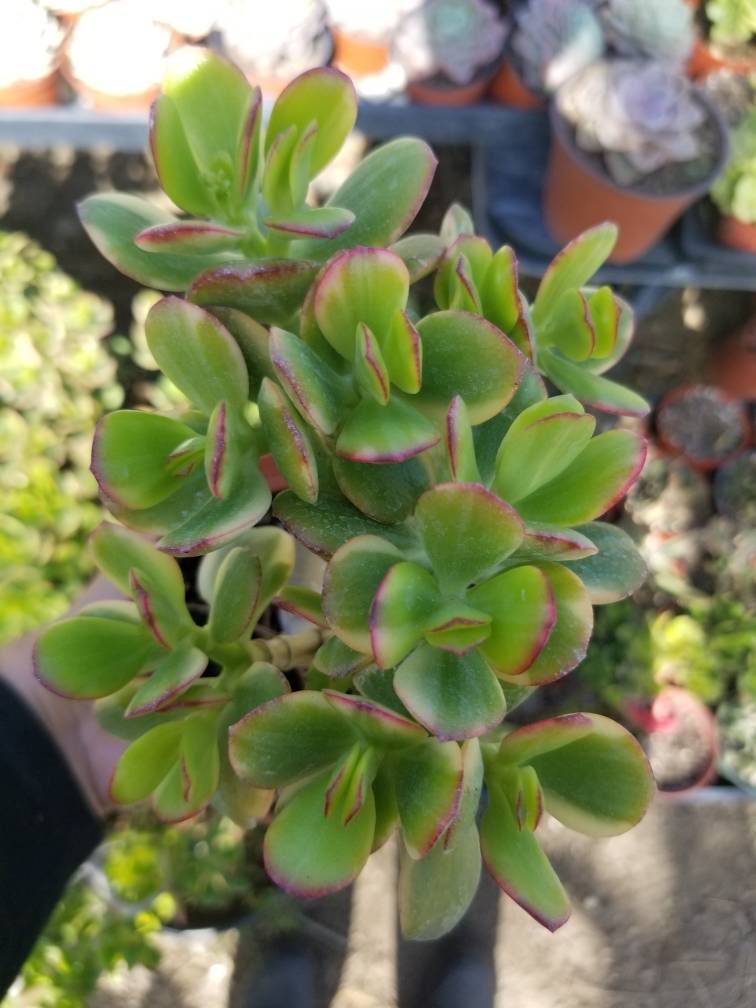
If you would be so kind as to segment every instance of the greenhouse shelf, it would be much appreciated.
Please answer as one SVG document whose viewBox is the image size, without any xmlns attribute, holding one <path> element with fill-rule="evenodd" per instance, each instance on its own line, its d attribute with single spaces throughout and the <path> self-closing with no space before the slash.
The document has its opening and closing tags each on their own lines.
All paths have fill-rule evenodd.
<svg viewBox="0 0 756 1008">
<path fill-rule="evenodd" d="M 558 248 L 548 233 L 541 212 L 542 185 L 548 155 L 549 133 L 547 116 L 541 112 L 523 111 L 488 102 L 461 108 L 422 106 L 398 98 L 389 100 L 361 100 L 357 126 L 371 138 L 382 139 L 405 134 L 420 136 L 432 143 L 465 145 L 471 147 L 473 182 L 473 210 L 478 228 L 496 245 L 507 243 L 515 247 L 523 276 L 541 276 Z M 673 231 L 643 258 L 631 264 L 606 265 L 598 275 L 598 281 L 636 286 L 642 289 L 692 287 L 737 290 L 756 290 L 756 258 L 721 247 L 712 236 L 705 205 L 693 208 Z M 147 146 L 147 115 L 102 113 L 73 104 L 38 109 L 0 110 L 0 144 L 11 143 L 30 150 L 67 145 L 79 149 L 106 147 L 125 152 L 142 152 Z"/>
</svg>

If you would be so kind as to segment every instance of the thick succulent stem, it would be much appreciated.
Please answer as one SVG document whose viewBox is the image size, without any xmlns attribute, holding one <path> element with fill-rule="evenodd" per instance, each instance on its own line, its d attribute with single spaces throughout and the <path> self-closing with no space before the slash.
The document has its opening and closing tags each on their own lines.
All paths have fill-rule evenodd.
<svg viewBox="0 0 756 1008">
<path fill-rule="evenodd" d="M 255 639 L 249 642 L 246 649 L 251 661 L 265 661 L 277 666 L 280 670 L 284 671 L 309 665 L 316 652 L 325 639 L 325 631 L 319 628 L 313 628 L 295 634 L 287 635 L 280 635 L 269 640 Z"/>
</svg>

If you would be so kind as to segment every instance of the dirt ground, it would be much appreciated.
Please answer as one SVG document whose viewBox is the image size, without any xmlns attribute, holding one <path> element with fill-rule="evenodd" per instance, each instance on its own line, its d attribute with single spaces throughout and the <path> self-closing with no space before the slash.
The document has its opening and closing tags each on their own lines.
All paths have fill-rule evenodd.
<svg viewBox="0 0 756 1008">
<path fill-rule="evenodd" d="M 395 852 L 390 846 L 376 854 L 353 890 L 312 909 L 313 922 L 297 947 L 310 949 L 319 1008 L 599 1008 L 748 1008 L 756 1004 L 756 805 L 724 794 L 693 803 L 658 802 L 640 828 L 617 840 L 594 842 L 573 835 L 551 822 L 543 830 L 544 841 L 573 899 L 574 917 L 557 935 L 549 935 L 509 901 L 500 900 L 492 883 L 483 882 L 473 912 L 450 938 L 430 946 L 409 945 L 398 938 L 395 911 Z M 58 151 L 45 157 L 0 147 L 0 229 L 25 231 L 56 255 L 62 266 L 84 285 L 114 302 L 119 332 L 127 331 L 135 285 L 123 278 L 94 251 L 75 218 L 74 202 L 95 189 L 151 190 L 155 183 L 148 163 L 140 156 Z M 141 970 L 106 981 L 91 1008 L 253 1008 L 253 992 L 261 993 L 260 966 L 270 952 L 253 931 L 164 936 L 164 964 L 154 976 Z M 618 376 L 653 399 L 674 384 L 705 378 L 709 356 L 754 307 L 751 295 L 672 291 L 642 325 Z M 446 151 L 421 225 L 434 228 L 451 199 L 469 201 L 464 150 Z M 441 1002 L 433 991 L 454 963 L 460 987 Z M 283 986 L 266 1008 L 297 1008 L 294 991 Z"/>
</svg>

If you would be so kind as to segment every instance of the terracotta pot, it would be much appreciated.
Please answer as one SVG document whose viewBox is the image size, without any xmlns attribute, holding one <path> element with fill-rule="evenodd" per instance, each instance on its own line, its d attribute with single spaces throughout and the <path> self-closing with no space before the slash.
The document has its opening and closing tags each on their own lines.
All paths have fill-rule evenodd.
<svg viewBox="0 0 756 1008">
<path fill-rule="evenodd" d="M 439 76 L 417 81 L 408 81 L 406 88 L 407 93 L 414 102 L 427 105 L 453 107 L 461 107 L 473 104 L 481 100 L 488 89 L 491 78 L 491 72 L 465 85 L 458 85 L 447 81 Z"/>
<path fill-rule="evenodd" d="M 709 783 L 716 777 L 720 745 L 716 722 L 712 713 L 696 696 L 685 689 L 675 686 L 665 686 L 655 699 L 650 709 L 647 751 L 661 794 L 672 796 L 688 793 Z"/>
<path fill-rule="evenodd" d="M 552 142 L 544 197 L 546 221 L 553 236 L 562 246 L 587 229 L 605 221 L 614 221 L 619 227 L 618 241 L 610 258 L 610 262 L 625 263 L 634 261 L 651 248 L 694 200 L 707 192 L 725 165 L 729 152 L 728 134 L 722 116 L 708 97 L 699 92 L 698 98 L 706 108 L 720 135 L 719 156 L 707 176 L 694 185 L 673 194 L 661 196 L 621 188 L 584 152 L 575 146 L 570 125 L 559 115 L 554 103 L 551 110 Z"/>
<path fill-rule="evenodd" d="M 718 229 L 718 238 L 721 243 L 738 250 L 752 254 L 756 254 L 756 223 L 747 223 L 733 216 L 727 215 L 720 218 Z"/>
<path fill-rule="evenodd" d="M 333 29 L 335 48 L 334 61 L 337 66 L 352 76 L 362 77 L 378 73 L 385 69 L 390 61 L 389 47 L 385 44 L 365 37 L 344 32 L 338 29 Z"/>
<path fill-rule="evenodd" d="M 72 88 L 83 100 L 86 105 L 94 110 L 126 113 L 131 112 L 141 112 L 147 110 L 160 93 L 160 84 L 139 93 L 133 94 L 115 95 L 102 92 L 90 87 L 67 71 L 65 78 Z"/>
<path fill-rule="evenodd" d="M 18 81 L 6 87 L 0 88 L 0 107 L 9 108 L 14 107 L 19 108 L 40 107 L 56 105 L 59 99 L 58 89 L 59 77 L 57 68 L 45 76 L 36 80 Z"/>
<path fill-rule="evenodd" d="M 493 79 L 489 88 L 489 96 L 494 100 L 505 105 L 526 110 L 533 110 L 543 108 L 546 102 L 541 97 L 526 86 L 512 63 L 506 59 L 501 66 Z"/>
<path fill-rule="evenodd" d="M 756 400 L 756 314 L 748 322 L 724 343 L 715 348 L 709 366 L 708 373 L 709 381 L 730 396 L 747 400 Z"/>
<path fill-rule="evenodd" d="M 695 79 L 702 79 L 716 72 L 725 71 L 738 75 L 746 75 L 756 72 L 756 58 L 734 54 L 728 54 L 726 50 L 714 49 L 705 39 L 697 38 L 686 68 L 688 75 Z"/>
<path fill-rule="evenodd" d="M 655 415 L 657 437 L 660 446 L 673 456 L 682 456 L 692 466 L 702 472 L 711 472 L 744 450 L 750 442 L 750 422 L 742 401 L 713 386 L 703 385 L 685 385 L 668 392 L 658 405 Z M 721 408 L 724 414 L 719 421 L 710 420 L 708 432 L 702 428 L 706 418 L 707 403 L 711 405 L 711 417 L 717 408 Z M 700 419 L 699 434 L 696 438 L 695 417 Z M 680 411 L 687 406 L 687 414 Z"/>
</svg>

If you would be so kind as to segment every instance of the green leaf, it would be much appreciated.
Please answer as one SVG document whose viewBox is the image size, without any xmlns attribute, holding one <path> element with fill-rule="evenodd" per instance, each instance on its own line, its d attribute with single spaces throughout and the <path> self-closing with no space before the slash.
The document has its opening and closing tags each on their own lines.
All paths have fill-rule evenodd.
<svg viewBox="0 0 756 1008">
<path fill-rule="evenodd" d="M 513 397 L 520 380 L 524 359 L 511 341 L 494 326 L 481 317 L 462 311 L 443 311 L 426 316 L 418 324 L 423 350 L 423 385 L 414 401 L 440 423 L 454 398 L 457 394 L 464 398 L 472 425 L 483 423 L 502 410 Z"/>
<path fill-rule="evenodd" d="M 489 614 L 457 601 L 446 605 L 436 612 L 432 621 L 425 631 L 425 638 L 428 643 L 437 648 L 451 652 L 457 655 L 464 655 L 487 639 L 491 631 L 491 619 Z"/>
<path fill-rule="evenodd" d="M 572 713 L 552 718 L 516 729 L 505 735 L 500 744 L 497 757 L 500 764 L 510 764 L 518 766 L 528 766 L 535 757 L 558 750 L 589 735 L 593 729 L 593 723 L 589 715 L 581 713 Z"/>
<path fill-rule="evenodd" d="M 457 814 L 443 835 L 441 846 L 445 853 L 453 852 L 465 839 L 465 834 L 472 829 L 477 837 L 477 830 L 475 824 L 483 787 L 484 767 L 480 743 L 476 737 L 465 741 L 461 746 L 463 775 L 461 795 Z"/>
<path fill-rule="evenodd" d="M 613 836 L 627 831 L 642 818 L 654 793 L 654 785 L 647 759 L 637 740 L 624 728 L 608 718 L 594 714 L 586 714 L 590 728 L 562 746 L 529 756 L 528 763 L 536 772 L 541 785 L 547 810 L 567 827 L 591 836 Z M 540 730 L 548 733 L 550 726 L 561 719 L 556 718 L 531 726 L 531 746 Z"/>
<path fill-rule="evenodd" d="M 595 418 L 585 413 L 578 401 L 571 396 L 555 396 L 525 409 L 514 421 L 504 437 L 497 455 L 496 468 L 492 490 L 505 500 L 515 504 L 564 471 L 584 449 L 592 437 L 596 423 Z"/>
<path fill-rule="evenodd" d="M 547 561 L 571 561 L 595 554 L 597 548 L 587 536 L 573 529 L 558 525 L 531 522 L 526 525 L 524 538 L 513 555 L 513 558 L 524 562 Z"/>
<path fill-rule="evenodd" d="M 370 658 L 350 648 L 334 635 L 328 637 L 315 654 L 313 661 L 314 667 L 325 676 L 334 679 L 345 679 L 370 663 Z"/>
<path fill-rule="evenodd" d="M 90 536 L 90 546 L 94 559 L 100 571 L 124 593 L 128 593 L 130 589 L 130 570 L 137 567 L 143 576 L 147 576 L 154 587 L 159 590 L 164 598 L 172 603 L 177 614 L 186 614 L 184 581 L 180 568 L 176 560 L 160 552 L 142 537 L 126 529 L 104 521 Z"/>
<path fill-rule="evenodd" d="M 198 276 L 188 289 L 187 296 L 192 303 L 211 307 L 220 306 L 238 309 L 263 324 L 286 325 L 292 316 L 301 306 L 318 269 L 317 263 L 301 260 L 273 260 L 240 260 L 215 269 L 209 269 Z"/>
<path fill-rule="evenodd" d="M 310 130 L 304 137 L 298 138 L 296 128 L 292 127 L 278 133 L 266 154 L 261 187 L 264 203 L 276 215 L 285 216 L 293 211 L 295 203 L 291 181 L 291 173 L 294 150 L 298 145 L 298 139 L 305 143 L 314 140 L 314 130 Z"/>
<path fill-rule="evenodd" d="M 448 463 L 453 479 L 460 482 L 480 483 L 480 476 L 478 471 L 473 434 L 466 406 L 461 396 L 455 396 L 450 405 L 446 418 L 445 439 Z"/>
<path fill-rule="evenodd" d="M 611 603 L 626 597 L 636 591 L 647 577 L 647 567 L 629 535 L 617 526 L 594 521 L 580 527 L 578 531 L 586 535 L 594 544 L 598 551 L 595 555 L 573 561 L 566 564 L 583 582 L 594 605 Z"/>
<path fill-rule="evenodd" d="M 212 309 L 213 313 L 232 336 L 239 347 L 244 358 L 249 378 L 249 395 L 252 400 L 256 400 L 262 378 L 266 377 L 275 378 L 275 373 L 270 357 L 270 335 L 267 329 L 248 316 L 234 309 L 217 307 Z"/>
<path fill-rule="evenodd" d="M 460 235 L 472 235 L 476 231 L 471 214 L 460 204 L 455 202 L 450 205 L 445 214 L 440 229 L 440 237 L 447 247 L 453 243 Z"/>
<path fill-rule="evenodd" d="M 650 409 L 649 404 L 637 393 L 571 362 L 554 352 L 544 350 L 539 359 L 544 371 L 557 387 L 563 391 L 572 393 L 583 402 L 596 409 L 609 413 L 641 417 L 646 415 Z"/>
<path fill-rule="evenodd" d="M 523 527 L 516 511 L 478 484 L 447 483 L 438 485 L 423 495 L 418 502 L 415 513 L 417 529 L 434 570 L 443 589 L 450 592 L 457 592 L 490 573 L 516 548 L 522 538 Z"/>
<path fill-rule="evenodd" d="M 373 599 L 387 571 L 402 558 L 400 551 L 387 540 L 372 535 L 361 535 L 351 540 L 337 550 L 326 569 L 323 591 L 323 608 L 330 626 L 345 643 L 355 650 L 368 654 L 372 653 L 369 620 L 369 615 Z"/>
<path fill-rule="evenodd" d="M 248 460 L 242 467 L 239 480 L 225 500 L 218 500 L 208 493 L 194 502 L 197 509 L 188 515 L 182 523 L 166 532 L 159 541 L 159 548 L 170 554 L 181 556 L 196 556 L 231 543 L 261 519 L 270 505 L 271 496 L 267 483 L 256 467 Z"/>
<path fill-rule="evenodd" d="M 181 220 L 168 224 L 162 224 L 150 227 L 137 234 L 134 240 L 137 247 L 147 252 L 198 255 L 234 249 L 244 235 L 244 231 L 201 220 Z"/>
<path fill-rule="evenodd" d="M 557 613 L 553 590 L 547 577 L 538 567 L 523 566 L 511 569 L 476 587 L 469 594 L 470 603 L 491 616 L 490 635 L 478 647 L 496 673 L 507 676 L 517 676 L 531 666 L 545 646 L 556 623 Z"/>
<path fill-rule="evenodd" d="M 547 321 L 543 323 L 542 329 L 539 333 L 539 341 L 542 346 L 553 346 L 572 361 L 582 362 L 590 358 L 595 348 L 596 336 L 587 299 L 581 291 L 572 289 L 564 292 L 554 305 Z"/>
<path fill-rule="evenodd" d="M 167 291 L 185 291 L 196 277 L 214 265 L 229 261 L 234 257 L 226 253 L 191 255 L 166 252 L 145 252 L 134 243 L 135 237 L 149 227 L 176 223 L 176 217 L 138 196 L 122 193 L 90 195 L 76 206 L 82 225 L 99 252 L 121 272 L 141 284 Z"/>
<path fill-rule="evenodd" d="M 345 395 L 342 387 L 343 379 L 311 349 L 305 341 L 279 328 L 273 328 L 270 338 L 270 357 L 278 379 L 301 414 L 312 426 L 329 436 L 334 433 L 341 418 L 345 402 Z"/>
<path fill-rule="evenodd" d="M 311 239 L 296 244 L 291 252 L 298 256 L 315 256 L 323 260 L 328 258 L 341 249 L 363 246 L 386 247 L 401 237 L 411 224 L 424 200 L 431 183 L 437 162 L 429 146 L 418 138 L 402 137 L 389 142 L 370 153 L 328 200 L 328 205 L 351 210 L 357 218 L 348 231 L 334 239 L 326 241 Z"/>
<path fill-rule="evenodd" d="M 460 831 L 459 840 L 453 850 L 447 852 L 439 843 L 421 860 L 414 860 L 405 853 L 401 854 L 399 882 L 399 916 L 402 933 L 406 939 L 417 941 L 430 941 L 440 938 L 454 927 L 468 910 L 478 888 L 481 869 L 481 856 L 477 830 L 473 824 Z"/>
<path fill-rule="evenodd" d="M 463 773 L 461 748 L 454 742 L 441 743 L 435 739 L 428 739 L 398 754 L 392 766 L 398 811 L 405 847 L 410 856 L 416 859 L 424 857 L 432 849 L 458 812 L 461 794 Z"/>
<path fill-rule="evenodd" d="M 332 67 L 318 67 L 297 76 L 281 93 L 273 106 L 268 125 L 265 149 L 267 153 L 274 138 L 285 129 L 294 126 L 301 135 L 313 121 L 317 125 L 317 130 L 310 168 L 310 179 L 320 172 L 338 153 L 355 123 L 357 112 L 357 96 L 351 80 L 344 74 Z"/>
<path fill-rule="evenodd" d="M 357 738 L 346 716 L 332 705 L 322 693 L 303 691 L 282 696 L 253 710 L 232 727 L 230 734 L 230 760 L 238 776 L 259 787 L 282 787 L 332 765 L 353 746 Z"/>
<path fill-rule="evenodd" d="M 194 406 L 209 415 L 220 400 L 225 401 L 229 410 L 236 411 L 244 407 L 248 399 L 249 385 L 244 358 L 235 340 L 214 316 L 193 304 L 175 297 L 165 297 L 150 309 L 145 322 L 145 330 L 148 346 L 162 372 L 187 396 Z"/>
<path fill-rule="evenodd" d="M 542 685 L 561 678 L 578 665 L 585 656 L 593 625 L 593 612 L 589 596 L 579 578 L 561 564 L 544 563 L 539 566 L 548 579 L 556 608 L 556 620 L 545 644 L 531 663 L 513 678 L 517 685 Z"/>
<path fill-rule="evenodd" d="M 212 215 L 215 209 L 212 198 L 205 185 L 191 150 L 175 103 L 166 94 L 160 94 L 151 107 L 149 136 L 151 155 L 161 187 L 176 206 L 191 214 L 206 216 Z"/>
<path fill-rule="evenodd" d="M 161 647 L 168 649 L 179 642 L 194 627 L 185 607 L 177 608 L 170 597 L 166 597 L 159 581 L 153 581 L 151 576 L 133 567 L 129 575 L 129 590 L 137 606 L 140 615 L 145 625 Z"/>
<path fill-rule="evenodd" d="M 190 818 L 202 810 L 202 806 L 194 808 L 186 799 L 186 772 L 180 759 L 169 770 L 155 789 L 152 796 L 152 806 L 158 820 L 163 823 L 180 823 Z"/>
<path fill-rule="evenodd" d="M 317 238 L 333 238 L 345 232 L 354 222 L 355 216 L 352 211 L 336 207 L 310 208 L 297 212 L 290 212 L 284 215 L 277 215 L 265 219 L 263 224 L 271 230 L 296 237 L 310 236 Z"/>
<path fill-rule="evenodd" d="M 234 684 L 232 694 L 221 715 L 222 733 L 224 737 L 224 744 L 228 742 L 228 728 L 245 717 L 252 711 L 273 700 L 290 693 L 290 686 L 284 674 L 275 666 L 263 660 L 252 663 L 238 678 Z"/>
<path fill-rule="evenodd" d="M 372 745 L 392 748 L 412 745 L 425 738 L 427 734 L 419 725 L 393 710 L 358 696 L 344 694 L 327 688 L 322 693 L 334 707 L 348 716 L 351 725 Z"/>
<path fill-rule="evenodd" d="M 207 484 L 213 496 L 219 499 L 225 499 L 236 481 L 241 461 L 241 438 L 235 436 L 238 423 L 233 415 L 229 414 L 225 401 L 221 400 L 216 405 L 209 418 L 205 448 L 204 465 Z"/>
<path fill-rule="evenodd" d="M 266 870 L 275 883 L 285 891 L 300 898 L 312 898 L 334 892 L 348 885 L 359 873 L 371 852 L 375 826 L 375 803 L 370 789 L 359 812 L 344 826 L 337 818 L 324 816 L 324 794 L 330 775 L 324 775 L 315 779 L 299 790 L 275 817 L 265 836 L 264 855 Z"/>
<path fill-rule="evenodd" d="M 176 420 L 160 415 L 134 410 L 120 410 L 102 417 L 96 428 L 92 447 L 92 471 L 104 496 L 110 501 L 131 509 L 143 509 L 162 502 L 180 486 L 183 478 L 169 469 L 169 459 L 174 450 L 195 434 L 190 428 Z"/>
<path fill-rule="evenodd" d="M 185 775 L 184 787 L 182 796 L 191 809 L 193 814 L 205 806 L 211 799 L 218 785 L 220 769 L 220 762 L 217 737 L 217 719 L 214 713 L 202 712 L 189 717 L 185 722 L 181 746 L 181 755 L 182 769 Z"/>
<path fill-rule="evenodd" d="M 212 639 L 223 643 L 237 640 L 249 631 L 258 606 L 263 575 L 260 559 L 241 547 L 235 547 L 228 552 L 222 562 L 215 578 L 212 602 L 208 622 L 208 630 Z"/>
<path fill-rule="evenodd" d="M 161 724 L 152 729 L 133 742 L 122 755 L 116 767 L 110 785 L 110 794 L 113 800 L 119 804 L 132 804 L 144 799 L 156 789 L 179 756 L 182 735 L 184 728 L 183 722 L 175 721 Z"/>
<path fill-rule="evenodd" d="M 261 421 L 269 448 L 281 473 L 292 491 L 303 500 L 313 504 L 317 501 L 319 488 L 317 463 L 310 439 L 305 428 L 277 385 L 266 377 L 261 384 L 258 400 Z"/>
<path fill-rule="evenodd" d="M 550 931 L 555 931 L 565 923 L 570 914 L 569 900 L 553 868 L 530 830 L 520 829 L 507 799 L 499 787 L 489 782 L 489 801 L 482 819 L 480 838 L 484 863 L 499 887 L 536 920 Z"/>
<path fill-rule="evenodd" d="M 357 536 L 368 535 L 381 536 L 400 548 L 407 550 L 417 549 L 417 544 L 411 531 L 403 525 L 385 526 L 364 516 L 345 499 L 320 493 L 318 506 L 307 505 L 288 490 L 276 496 L 272 512 L 295 537 L 314 553 L 328 559 L 346 542 Z"/>
<path fill-rule="evenodd" d="M 504 697 L 496 677 L 479 653 L 473 652 L 460 656 L 421 643 L 396 670 L 394 683 L 397 694 L 413 716 L 439 739 L 463 739 L 481 735 L 498 725 L 506 712 Z"/>
<path fill-rule="evenodd" d="M 380 583 L 371 604 L 369 616 L 370 636 L 374 658 L 379 668 L 389 668 L 398 664 L 422 639 L 423 633 L 441 602 L 441 595 L 434 578 L 428 571 L 414 563 L 401 562 L 395 564 L 387 572 Z"/>
<path fill-rule="evenodd" d="M 357 815 L 363 806 L 375 772 L 375 755 L 371 750 L 367 750 L 359 743 L 355 743 L 351 751 L 343 758 L 330 778 L 325 794 L 324 811 L 326 816 L 335 819 L 345 826 Z"/>
<path fill-rule="evenodd" d="M 340 252 L 327 265 L 317 281 L 314 294 L 314 310 L 317 324 L 330 345 L 348 361 L 354 358 L 357 327 L 360 322 L 364 323 L 381 343 L 390 329 L 394 316 L 406 307 L 409 285 L 409 275 L 401 259 L 385 249 L 359 247 Z"/>
<path fill-rule="evenodd" d="M 35 675 L 43 684 L 59 695 L 76 699 L 91 699 L 106 696 L 119 690 L 155 661 L 160 652 L 148 630 L 143 626 L 122 620 L 87 616 L 77 616 L 54 624 L 43 631 L 36 644 L 34 656 Z"/>
<path fill-rule="evenodd" d="M 260 597 L 253 620 L 259 618 L 263 610 L 287 582 L 294 568 L 296 556 L 294 539 L 283 530 L 274 526 L 249 529 L 239 540 L 239 544 L 260 558 L 262 569 L 262 581 Z"/>
<path fill-rule="evenodd" d="M 574 525 L 590 521 L 602 514 L 625 495 L 640 474 L 646 457 L 646 442 L 640 435 L 628 430 L 615 429 L 594 437 L 564 471 L 516 503 L 518 511 L 526 521 L 530 521 Z"/>
<path fill-rule="evenodd" d="M 444 244 L 441 238 L 435 234 L 418 233 L 401 238 L 390 246 L 389 250 L 401 258 L 408 270 L 410 277 L 410 283 L 414 283 L 427 276 L 435 269 L 444 251 Z"/>
<path fill-rule="evenodd" d="M 407 311 L 400 311 L 394 316 L 389 331 L 384 337 L 382 343 L 383 356 L 388 368 L 391 382 L 404 392 L 413 395 L 420 390 L 422 379 L 422 345 L 419 334 L 409 318 Z"/>
<path fill-rule="evenodd" d="M 262 92 L 259 86 L 251 89 L 236 154 L 235 165 L 236 194 L 239 204 L 243 204 L 249 199 L 250 193 L 257 182 L 261 157 L 261 132 L 263 116 L 263 105 Z"/>
<path fill-rule="evenodd" d="M 592 293 L 589 298 L 589 304 L 596 334 L 596 347 L 591 358 L 581 366 L 596 374 L 602 374 L 611 368 L 624 356 L 632 341 L 635 325 L 633 307 L 607 287 L 602 287 Z"/>
<path fill-rule="evenodd" d="M 362 400 L 346 419 L 336 442 L 336 451 L 342 457 L 356 462 L 385 463 L 401 462 L 421 453 L 438 442 L 440 438 L 433 424 L 412 406 L 393 396 L 385 406 L 371 400 Z"/>
<path fill-rule="evenodd" d="M 526 356 L 532 357 L 532 335 L 527 302 L 519 289 L 518 267 L 515 254 L 511 247 L 503 246 L 495 254 L 491 263 L 486 271 L 480 290 L 482 305 L 482 314 L 508 336 Z"/>
<path fill-rule="evenodd" d="M 566 291 L 583 287 L 587 283 L 609 256 L 616 242 L 618 231 L 616 224 L 606 222 L 587 230 L 565 246 L 552 262 L 541 280 L 532 311 L 533 321 L 538 331 L 546 323 L 559 300 Z"/>
<path fill-rule="evenodd" d="M 184 692 L 196 680 L 201 676 L 207 666 L 208 658 L 203 652 L 192 646 L 191 642 L 185 641 L 159 662 L 147 680 L 138 687 L 126 709 L 126 717 L 132 718 L 155 712 L 168 705 Z"/>
<path fill-rule="evenodd" d="M 333 471 L 340 489 L 349 500 L 364 514 L 378 522 L 389 524 L 405 521 L 412 513 L 418 498 L 428 488 L 429 480 L 428 474 L 421 461 L 414 457 L 398 463 L 386 463 L 379 465 L 349 461 L 335 456 L 332 461 Z"/>
<path fill-rule="evenodd" d="M 390 379 L 384 358 L 379 343 L 368 327 L 363 323 L 358 323 L 353 368 L 353 376 L 363 396 L 371 398 L 380 405 L 387 405 L 390 393 Z"/>
</svg>

